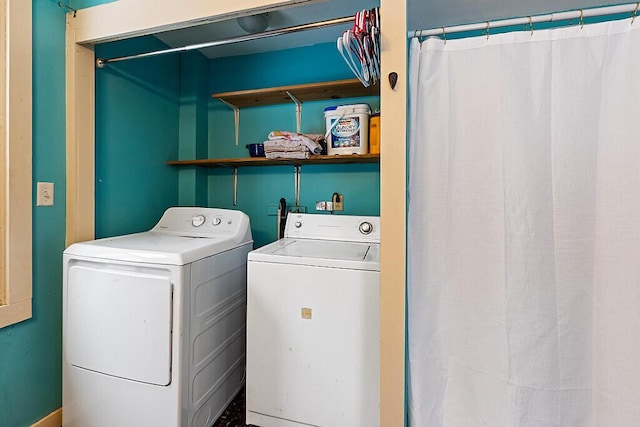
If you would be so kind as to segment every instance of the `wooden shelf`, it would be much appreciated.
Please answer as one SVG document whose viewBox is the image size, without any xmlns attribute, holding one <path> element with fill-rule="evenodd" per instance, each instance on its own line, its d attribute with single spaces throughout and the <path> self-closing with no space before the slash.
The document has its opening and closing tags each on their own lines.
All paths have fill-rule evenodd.
<svg viewBox="0 0 640 427">
<path fill-rule="evenodd" d="M 185 160 L 167 161 L 167 165 L 184 166 L 197 166 L 210 168 L 231 167 L 256 166 L 267 166 L 290 165 L 298 166 L 305 165 L 334 164 L 365 163 L 379 163 L 380 154 L 355 154 L 353 155 L 315 155 L 308 159 L 269 159 L 262 157 L 215 159 Z"/>
<path fill-rule="evenodd" d="M 336 81 L 294 85 L 259 89 L 220 93 L 212 94 L 213 98 L 222 100 L 239 108 L 270 105 L 288 103 L 292 103 L 292 98 L 286 93 L 288 92 L 301 102 L 318 100 L 337 99 L 367 96 L 379 96 L 379 85 L 367 87 L 364 87 L 358 79 L 349 79 Z"/>
<path fill-rule="evenodd" d="M 348 98 L 379 95 L 379 86 L 364 87 L 358 79 L 348 79 L 335 81 L 284 86 L 213 94 L 212 98 L 221 100 L 236 110 L 240 108 L 289 103 L 295 102 L 300 107 L 301 103 L 309 101 Z M 308 159 L 268 159 L 264 157 L 215 159 L 185 160 L 168 161 L 167 165 L 184 166 L 195 166 L 211 168 L 228 167 L 233 168 L 249 166 L 308 165 L 364 163 L 380 163 L 380 154 L 365 154 L 363 155 L 318 155 L 312 156 Z"/>
</svg>

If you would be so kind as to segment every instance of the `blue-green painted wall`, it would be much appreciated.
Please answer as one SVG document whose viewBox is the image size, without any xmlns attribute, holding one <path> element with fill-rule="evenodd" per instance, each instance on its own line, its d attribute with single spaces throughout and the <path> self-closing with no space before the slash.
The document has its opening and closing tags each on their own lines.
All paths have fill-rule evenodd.
<svg viewBox="0 0 640 427">
<path fill-rule="evenodd" d="M 319 45 L 260 54 L 215 59 L 210 61 L 210 93 L 354 78 L 332 43 Z M 345 196 L 344 211 L 336 214 L 379 215 L 379 164 L 351 164 L 346 165 L 308 165 L 302 167 L 300 199 L 300 205 L 307 207 L 307 212 L 315 213 L 315 201 L 330 200 L 335 191 Z M 209 158 L 247 157 L 246 144 L 264 141 L 271 130 L 296 130 L 295 104 L 288 104 L 240 109 L 239 144 L 235 145 L 233 113 L 228 107 L 216 100 L 211 100 L 209 111 Z M 237 209 L 243 210 L 250 216 L 255 246 L 258 247 L 275 240 L 277 236 L 277 217 L 273 215 L 281 197 L 285 197 L 289 205 L 295 205 L 294 178 L 294 166 L 280 166 L 276 167 L 239 167 L 238 176 Z M 360 98 L 309 102 L 303 104 L 301 128 L 302 133 L 325 133 L 324 107 L 333 105 L 357 103 L 369 103 L 374 110 L 379 108 L 379 97 Z M 210 206 L 233 208 L 232 171 L 227 169 L 211 169 L 209 173 L 208 202 Z"/>
<path fill-rule="evenodd" d="M 51 207 L 33 207 L 33 318 L 0 330 L 0 425 L 4 427 L 20 427 L 29 425 L 61 406 L 61 350 L 62 254 L 65 242 L 65 77 L 64 70 L 65 46 L 64 42 L 65 20 L 64 11 L 52 0 L 33 0 L 33 182 L 42 181 L 53 182 L 55 186 L 55 205 Z"/>
<path fill-rule="evenodd" d="M 180 107 L 179 80 L 180 57 L 176 54 L 114 63 L 96 71 L 96 238 L 149 230 L 167 208 L 178 204 L 178 169 L 165 165 L 165 161 L 178 158 L 179 120 Z M 104 44 L 96 47 L 96 56 L 106 58 L 167 48 L 153 36 L 126 41 Z"/>
<path fill-rule="evenodd" d="M 201 53 L 192 51 L 181 55 L 180 80 L 179 159 L 202 159 L 208 157 L 208 108 L 210 97 L 207 90 L 208 86 L 209 62 Z M 207 206 L 207 171 L 201 168 L 179 168 L 179 183 L 180 187 L 179 202 L 181 206 Z"/>
</svg>

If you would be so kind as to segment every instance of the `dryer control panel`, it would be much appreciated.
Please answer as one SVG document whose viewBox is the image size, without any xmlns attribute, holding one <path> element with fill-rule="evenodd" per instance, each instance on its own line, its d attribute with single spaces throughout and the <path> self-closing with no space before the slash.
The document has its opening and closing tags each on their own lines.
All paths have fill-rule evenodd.
<svg viewBox="0 0 640 427">
<path fill-rule="evenodd" d="M 181 207 L 173 207 L 166 210 L 161 219 L 152 230 L 174 234 L 195 237 L 209 237 L 223 236 L 227 238 L 232 236 L 243 237 L 247 231 L 249 223 L 249 219 L 247 215 L 241 211 L 215 208 Z"/>
</svg>

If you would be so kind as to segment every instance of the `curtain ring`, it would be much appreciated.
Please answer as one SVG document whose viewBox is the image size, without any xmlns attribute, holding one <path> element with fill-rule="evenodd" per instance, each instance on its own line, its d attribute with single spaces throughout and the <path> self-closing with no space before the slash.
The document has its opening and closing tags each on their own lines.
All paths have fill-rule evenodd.
<svg viewBox="0 0 640 427">
<path fill-rule="evenodd" d="M 414 38 L 418 38 L 418 30 L 414 30 L 414 36 L 413 36 Z"/>
<path fill-rule="evenodd" d="M 640 5 L 640 2 L 637 2 L 634 10 L 632 14 L 631 24 L 632 26 L 637 15 L 638 10 Z"/>
<path fill-rule="evenodd" d="M 529 23 L 528 23 L 530 31 L 530 34 L 532 37 L 533 33 L 533 26 L 532 17 L 530 16 L 528 16 Z"/>
<path fill-rule="evenodd" d="M 489 33 L 490 25 L 489 21 L 486 21 L 486 27 L 485 29 L 487 41 L 489 38 Z"/>
<path fill-rule="evenodd" d="M 444 42 L 445 45 L 447 41 L 445 27 L 442 27 L 442 34 Z"/>
<path fill-rule="evenodd" d="M 583 29 L 584 24 L 583 17 L 583 10 L 580 10 L 580 14 L 579 19 L 580 28 Z"/>
</svg>

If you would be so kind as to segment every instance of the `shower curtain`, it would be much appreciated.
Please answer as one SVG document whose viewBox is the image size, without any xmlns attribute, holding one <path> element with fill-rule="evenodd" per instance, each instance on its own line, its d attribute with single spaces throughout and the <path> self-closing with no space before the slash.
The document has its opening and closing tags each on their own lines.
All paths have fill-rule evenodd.
<svg viewBox="0 0 640 427">
<path fill-rule="evenodd" d="M 571 426 L 640 427 L 640 83 L 640 19 L 633 25 L 630 19 L 589 25 L 492 35 L 445 41 L 438 39 L 411 42 L 408 249 L 408 425 L 415 427 L 462 426 Z"/>
</svg>

